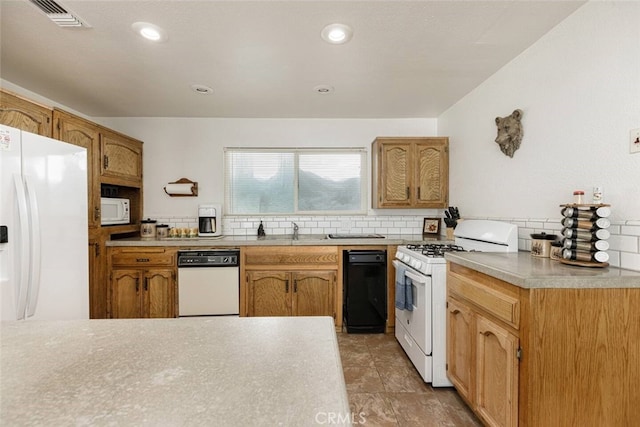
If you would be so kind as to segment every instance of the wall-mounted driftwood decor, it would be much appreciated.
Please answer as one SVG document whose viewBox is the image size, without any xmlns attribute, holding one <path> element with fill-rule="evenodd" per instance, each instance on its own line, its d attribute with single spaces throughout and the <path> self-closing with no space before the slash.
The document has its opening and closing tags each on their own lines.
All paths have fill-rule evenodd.
<svg viewBox="0 0 640 427">
<path fill-rule="evenodd" d="M 165 193 L 172 197 L 194 197 L 198 195 L 198 183 L 190 180 L 186 178 L 182 178 L 176 181 L 168 183 L 164 188 Z"/>
<path fill-rule="evenodd" d="M 496 117 L 495 121 L 497 126 L 497 135 L 495 142 L 499 145 L 502 152 L 506 155 L 512 158 L 515 152 L 520 146 L 523 135 L 523 130 L 521 120 L 523 113 L 521 109 L 515 109 L 511 115 L 504 117 Z"/>
</svg>

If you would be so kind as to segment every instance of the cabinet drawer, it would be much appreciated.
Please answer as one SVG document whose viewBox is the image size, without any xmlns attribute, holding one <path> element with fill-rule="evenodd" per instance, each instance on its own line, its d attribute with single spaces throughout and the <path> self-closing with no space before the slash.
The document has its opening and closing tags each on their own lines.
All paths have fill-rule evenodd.
<svg viewBox="0 0 640 427">
<path fill-rule="evenodd" d="M 320 247 L 295 248 L 285 247 L 263 247 L 247 248 L 244 253 L 244 262 L 246 267 L 255 266 L 279 266 L 283 267 L 287 265 L 297 267 L 307 265 L 311 268 L 325 267 L 331 269 L 337 269 L 338 263 L 338 252 L 336 247 L 332 246 Z"/>
<path fill-rule="evenodd" d="M 517 293 L 510 294 L 491 286 L 484 284 L 465 276 L 454 273 L 450 269 L 447 279 L 447 285 L 449 293 L 455 296 L 459 299 L 465 300 L 499 319 L 516 329 L 519 329 L 520 319 L 520 303 Z M 497 279 L 489 278 L 497 282 Z"/>
<path fill-rule="evenodd" d="M 115 266 L 145 266 L 149 265 L 158 266 L 175 266 L 176 262 L 175 251 L 169 251 L 162 249 L 158 250 L 138 250 L 134 251 L 128 250 L 120 250 L 111 254 L 111 264 Z"/>
</svg>

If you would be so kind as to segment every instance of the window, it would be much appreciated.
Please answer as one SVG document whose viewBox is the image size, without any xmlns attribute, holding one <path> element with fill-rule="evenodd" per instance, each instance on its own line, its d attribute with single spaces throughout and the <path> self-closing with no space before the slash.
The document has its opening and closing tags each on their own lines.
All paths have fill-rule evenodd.
<svg viewBox="0 0 640 427">
<path fill-rule="evenodd" d="M 227 214 L 235 215 L 267 214 L 350 213 L 362 213 L 366 211 L 365 168 L 366 153 L 365 149 L 247 149 L 227 148 L 225 152 L 225 197 Z"/>
</svg>

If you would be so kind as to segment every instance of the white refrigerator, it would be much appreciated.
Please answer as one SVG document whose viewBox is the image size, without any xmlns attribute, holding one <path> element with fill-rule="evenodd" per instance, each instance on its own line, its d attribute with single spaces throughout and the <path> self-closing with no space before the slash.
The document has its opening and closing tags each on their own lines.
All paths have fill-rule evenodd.
<svg viewBox="0 0 640 427">
<path fill-rule="evenodd" d="M 0 319 L 5 320 L 37 319 L 42 320 L 89 319 L 87 185 L 87 152 L 84 148 L 6 126 L 0 125 L 0 274 Z"/>
</svg>

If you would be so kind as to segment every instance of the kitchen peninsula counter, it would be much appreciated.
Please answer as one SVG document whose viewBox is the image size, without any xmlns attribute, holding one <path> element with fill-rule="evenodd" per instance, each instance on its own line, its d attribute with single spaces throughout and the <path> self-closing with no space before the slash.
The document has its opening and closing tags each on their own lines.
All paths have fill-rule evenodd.
<svg viewBox="0 0 640 427">
<path fill-rule="evenodd" d="M 533 257 L 530 252 L 502 253 L 472 252 L 452 252 L 445 254 L 446 260 L 463 266 L 526 289 L 543 288 L 574 288 L 578 289 L 599 288 L 640 288 L 640 272 L 612 267 L 601 268 L 573 266 L 545 258 Z"/>
<path fill-rule="evenodd" d="M 131 238 L 112 240 L 107 241 L 105 245 L 115 247 L 121 246 L 176 247 L 230 247 L 253 246 L 372 246 L 378 246 L 431 243 L 435 242 L 444 243 L 454 243 L 450 240 L 445 240 L 444 236 L 430 238 L 426 238 L 420 235 L 389 235 L 382 238 L 346 238 L 330 239 L 323 235 L 307 235 L 301 234 L 297 240 L 292 239 L 290 235 L 272 235 L 262 239 L 255 236 L 230 236 L 186 238 L 147 239 L 143 238 Z"/>
<path fill-rule="evenodd" d="M 349 407 L 332 318 L 327 317 L 255 318 L 216 317 L 204 318 L 2 322 L 0 425 L 229 425 L 300 426 L 327 423 L 327 419 L 349 426 Z"/>
</svg>

